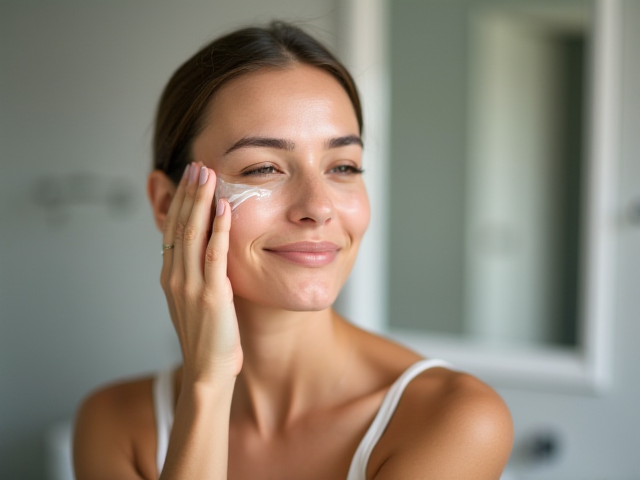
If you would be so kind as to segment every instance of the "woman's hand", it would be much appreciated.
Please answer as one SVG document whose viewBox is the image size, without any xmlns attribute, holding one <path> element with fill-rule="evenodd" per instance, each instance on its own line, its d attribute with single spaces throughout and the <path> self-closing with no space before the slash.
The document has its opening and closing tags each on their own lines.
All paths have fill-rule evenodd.
<svg viewBox="0 0 640 480">
<path fill-rule="evenodd" d="M 163 244 L 174 248 L 163 250 L 163 265 L 161 275 L 161 284 L 166 296 L 172 321 L 179 338 L 184 362 L 183 383 L 198 384 L 210 384 L 219 376 L 237 376 L 242 366 L 242 353 L 231 285 L 227 275 L 227 258 L 231 218 L 230 205 L 222 198 L 217 204 L 215 219 L 212 205 L 217 178 L 214 171 L 194 162 L 187 167 L 170 206 L 163 228 Z"/>
</svg>

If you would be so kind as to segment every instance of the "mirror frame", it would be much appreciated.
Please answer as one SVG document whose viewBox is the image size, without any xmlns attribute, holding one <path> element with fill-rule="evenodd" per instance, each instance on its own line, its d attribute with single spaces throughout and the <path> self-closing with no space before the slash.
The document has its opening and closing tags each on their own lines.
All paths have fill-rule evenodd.
<svg viewBox="0 0 640 480">
<path fill-rule="evenodd" d="M 593 32 L 587 94 L 589 107 L 587 154 L 584 182 L 583 248 L 581 262 L 578 346 L 573 348 L 544 346 L 487 346 L 450 336 L 428 334 L 423 331 L 402 331 L 391 328 L 387 321 L 388 275 L 388 186 L 386 181 L 390 160 L 389 139 L 390 73 L 388 69 L 389 10 L 391 0 L 346 0 L 344 13 L 343 58 L 353 74 L 359 87 L 364 107 L 366 132 L 364 161 L 367 172 L 365 177 L 372 213 L 369 230 L 362 243 L 359 255 L 341 298 L 341 311 L 357 325 L 393 338 L 426 356 L 440 357 L 498 387 L 520 387 L 594 394 L 607 390 L 611 384 L 612 343 L 615 299 L 615 248 L 618 223 L 616 187 L 619 137 L 620 52 L 622 21 L 621 0 L 594 0 Z"/>
</svg>

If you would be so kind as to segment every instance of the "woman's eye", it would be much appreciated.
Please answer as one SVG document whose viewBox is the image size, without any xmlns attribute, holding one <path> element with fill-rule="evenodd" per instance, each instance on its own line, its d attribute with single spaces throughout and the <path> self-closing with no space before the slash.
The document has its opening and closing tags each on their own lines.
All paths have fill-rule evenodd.
<svg viewBox="0 0 640 480">
<path fill-rule="evenodd" d="M 275 167 L 270 165 L 267 165 L 260 167 L 244 172 L 242 172 L 242 176 L 260 176 L 273 174 L 278 172 L 277 171 Z"/>
<path fill-rule="evenodd" d="M 330 170 L 330 172 L 349 175 L 361 174 L 365 171 L 364 170 L 351 165 L 340 165 L 336 167 L 335 167 Z"/>
</svg>

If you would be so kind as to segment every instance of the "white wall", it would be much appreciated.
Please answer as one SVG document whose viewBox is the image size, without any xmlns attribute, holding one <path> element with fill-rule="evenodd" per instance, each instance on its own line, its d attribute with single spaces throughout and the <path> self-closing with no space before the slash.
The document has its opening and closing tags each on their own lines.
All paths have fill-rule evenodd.
<svg viewBox="0 0 640 480">
<path fill-rule="evenodd" d="M 332 47 L 340 42 L 335 33 L 338 15 L 334 0 L 258 0 L 159 2 L 4 1 L 0 2 L 0 479 L 35 479 L 44 477 L 43 437 L 46 428 L 56 420 L 71 416 L 83 395 L 95 386 L 116 378 L 152 371 L 178 361 L 179 353 L 158 281 L 161 239 L 154 226 L 144 193 L 146 175 L 150 166 L 150 142 L 154 109 L 162 87 L 176 67 L 208 40 L 237 25 L 276 18 L 299 21 Z M 60 181 L 66 194 L 101 196 L 116 181 L 124 182 L 134 196 L 130 207 L 123 215 L 112 215 L 105 203 L 88 204 L 86 200 L 51 213 L 35 202 L 38 179 L 44 177 Z"/>
</svg>

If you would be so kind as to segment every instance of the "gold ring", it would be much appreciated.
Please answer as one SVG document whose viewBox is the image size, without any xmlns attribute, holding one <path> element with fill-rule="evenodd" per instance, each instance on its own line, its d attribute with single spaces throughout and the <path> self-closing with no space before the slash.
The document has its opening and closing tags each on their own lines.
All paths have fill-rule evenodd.
<svg viewBox="0 0 640 480">
<path fill-rule="evenodd" d="M 169 250 L 174 248 L 175 245 L 174 244 L 168 245 L 163 244 L 162 247 L 162 255 L 164 255 L 165 251 L 165 250 Z"/>
</svg>

